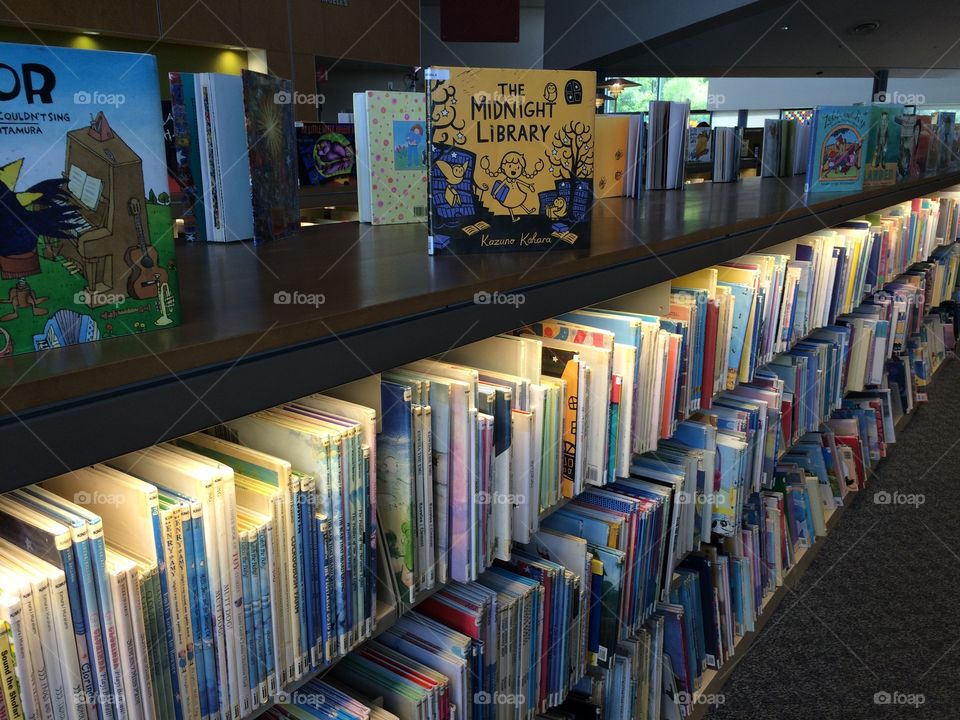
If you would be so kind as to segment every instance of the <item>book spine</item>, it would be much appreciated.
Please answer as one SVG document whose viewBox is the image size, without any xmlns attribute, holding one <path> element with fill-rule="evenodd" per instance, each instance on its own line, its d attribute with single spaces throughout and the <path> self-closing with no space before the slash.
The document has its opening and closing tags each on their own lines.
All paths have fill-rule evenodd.
<svg viewBox="0 0 960 720">
<path fill-rule="evenodd" d="M 210 623 L 215 663 L 214 679 L 216 691 L 216 697 L 211 709 L 220 713 L 225 720 L 231 720 L 233 709 L 238 706 L 237 689 L 231 681 L 228 649 L 230 645 L 227 635 L 223 585 L 223 565 L 229 561 L 227 537 L 223 531 L 222 504 L 222 479 L 218 476 L 204 484 L 200 498 L 203 517 L 202 535 L 204 540 L 206 573 L 208 580 L 207 596 L 204 602 L 207 608 L 206 616 Z"/>
<path fill-rule="evenodd" d="M 293 584 L 291 578 L 294 568 L 291 558 L 291 522 L 290 509 L 292 489 L 289 483 L 283 493 L 274 498 L 274 544 L 272 552 L 271 580 L 274 585 L 274 599 L 276 609 L 274 613 L 274 630 L 278 652 L 277 661 L 278 673 L 277 686 L 282 687 L 293 680 L 294 670 L 293 650 L 290 620 L 293 616 Z"/>
<path fill-rule="evenodd" d="M 222 480 L 223 515 L 224 524 L 220 526 L 226 537 L 229 549 L 229 571 L 230 602 L 229 609 L 232 615 L 233 629 L 232 637 L 239 701 L 239 708 L 235 708 L 235 714 L 238 718 L 247 716 L 251 711 L 249 694 L 241 690 L 250 687 L 246 660 L 247 644 L 243 624 L 243 602 L 241 586 L 238 531 L 237 527 L 235 486 L 231 476 L 229 480 Z"/>
<path fill-rule="evenodd" d="M 297 642 L 295 646 L 295 656 L 298 667 L 298 677 L 309 670 L 311 660 L 309 652 L 309 642 L 307 618 L 312 600 L 308 594 L 308 586 L 305 581 L 309 564 L 309 557 L 306 553 L 309 547 L 308 540 L 309 530 L 305 527 L 304 512 L 310 503 L 309 498 L 312 488 L 313 479 L 309 476 L 301 476 L 293 509 L 295 533 L 295 582 L 297 590 L 297 614 L 294 620 L 298 627 Z"/>
<path fill-rule="evenodd" d="M 110 693 L 99 614 L 97 607 L 97 597 L 92 574 L 87 527 L 73 528 L 73 540 L 74 558 L 79 578 L 81 611 L 86 621 L 86 637 L 88 657 L 91 663 L 91 675 L 92 693 L 88 700 L 88 705 L 92 702 L 94 711 L 101 720 L 106 720 L 113 717 L 113 704 L 109 702 L 100 702 Z"/>
<path fill-rule="evenodd" d="M 38 587 L 34 585 L 24 585 L 20 591 L 20 598 L 27 644 L 22 646 L 28 650 L 29 665 L 31 669 L 29 681 L 32 695 L 38 717 L 44 718 L 53 716 L 53 700 L 43 650 L 44 640 L 41 635 L 38 602 Z"/>
<path fill-rule="evenodd" d="M 166 556 L 165 526 L 164 518 L 154 503 L 151 507 L 156 555 L 158 562 L 158 588 L 161 593 L 153 598 L 160 601 L 159 615 L 163 622 L 158 622 L 158 628 L 165 635 L 166 653 L 166 660 L 163 664 L 165 675 L 164 686 L 169 679 L 169 692 L 168 701 L 172 706 L 175 720 L 184 720 L 180 700 L 180 685 L 177 670 L 177 659 L 174 624 L 172 617 L 172 601 Z"/>
<path fill-rule="evenodd" d="M 316 495 L 316 480 L 311 476 L 302 476 L 301 481 L 301 490 L 300 501 L 297 506 L 298 520 L 302 533 L 302 544 L 300 550 L 302 560 L 300 565 L 301 575 L 301 585 L 302 611 L 300 617 L 301 642 L 300 646 L 305 669 L 317 667 L 319 663 L 317 656 L 318 649 L 316 641 L 316 596 L 314 592 L 314 576 L 317 569 L 314 565 L 314 528 L 311 521 Z"/>
<path fill-rule="evenodd" d="M 119 646 L 121 653 L 122 682 L 132 718 L 142 718 L 144 703 L 139 681 L 138 668 L 138 658 L 133 634 L 128 585 L 128 574 L 134 572 L 131 568 L 130 572 L 123 570 L 109 575 Z"/>
<path fill-rule="evenodd" d="M 273 524 L 269 519 L 264 525 L 258 539 L 258 578 L 260 599 L 262 651 L 261 662 L 263 667 L 262 672 L 266 685 L 266 695 L 265 702 L 274 696 L 278 689 L 276 674 L 276 636 L 274 615 L 276 611 L 272 579 L 271 574 L 272 570 Z"/>
<path fill-rule="evenodd" d="M 209 716 L 214 717 L 219 716 L 219 692 L 217 688 L 217 662 L 214 638 L 214 624 L 210 601 L 211 593 L 208 565 L 208 556 L 205 535 L 207 531 L 202 502 L 194 502 L 192 508 L 193 530 L 193 549 L 195 560 L 195 606 L 200 627 L 195 628 L 195 642 L 203 651 L 197 654 L 198 660 L 202 658 L 205 686 L 201 691 L 206 695 L 206 706 Z"/>
<path fill-rule="evenodd" d="M 194 661 L 194 672 L 198 693 L 198 707 L 201 718 L 209 717 L 210 710 L 207 698 L 207 683 L 205 671 L 205 655 L 202 633 L 203 620 L 200 614 L 199 601 L 199 586 L 197 578 L 197 562 L 195 538 L 196 522 L 194 518 L 193 504 L 185 501 L 180 506 L 183 540 L 184 568 L 186 587 L 186 600 L 189 606 L 191 622 L 190 627 L 190 640 Z"/>
<path fill-rule="evenodd" d="M 90 559 L 99 607 L 99 617 L 101 625 L 103 645 L 109 681 L 109 687 L 113 694 L 114 717 L 118 720 L 124 720 L 129 717 L 126 695 L 123 691 L 121 660 L 112 600 L 105 567 L 106 553 L 102 521 L 98 518 L 94 521 L 88 521 L 88 543 L 90 550 Z"/>
<path fill-rule="evenodd" d="M 42 648 L 44 663 L 47 673 L 54 713 L 54 717 L 65 718 L 72 709 L 72 699 L 67 697 L 68 690 L 63 679 L 61 658 L 59 652 L 59 639 L 55 616 L 55 604 L 50 578 L 45 578 L 37 586 L 39 602 L 36 609 L 41 613 L 38 619 L 40 627 Z"/>
<path fill-rule="evenodd" d="M 264 705 L 267 701 L 267 672 L 265 662 L 265 625 L 262 608 L 266 599 L 262 593 L 261 580 L 261 547 L 265 548 L 266 538 L 266 523 L 253 533 L 249 550 L 250 556 L 250 574 L 252 605 L 252 615 L 255 635 L 254 640 L 255 644 L 253 652 L 248 652 L 248 656 L 252 658 L 254 669 L 252 676 L 256 678 L 257 696 L 254 705 Z"/>
<path fill-rule="evenodd" d="M 88 716 L 83 680 L 78 659 L 77 647 L 70 607 L 70 594 L 65 572 L 58 571 L 50 580 L 50 590 L 53 603 L 53 618 L 59 651 L 59 659 L 67 705 L 66 717 L 81 720 L 87 720 Z"/>
<path fill-rule="evenodd" d="M 174 660 L 171 667 L 171 672 L 177 675 L 179 694 L 175 696 L 175 704 L 179 705 L 183 714 L 187 718 L 199 717 L 199 692 L 196 681 L 194 653 L 192 646 L 190 610 L 187 589 L 183 543 L 183 532 L 180 506 L 161 511 L 164 533 L 164 554 L 168 576 L 170 606 L 175 646 Z"/>
<path fill-rule="evenodd" d="M 290 534 L 287 540 L 289 549 L 290 565 L 290 614 L 287 618 L 291 634 L 291 659 L 293 666 L 291 679 L 299 679 L 304 671 L 301 650 L 300 630 L 302 619 L 300 615 L 303 611 L 300 567 L 303 561 L 301 556 L 302 540 L 302 530 L 299 523 L 300 517 L 298 509 L 301 503 L 300 484 L 300 478 L 295 473 L 291 473 L 291 485 L 288 509 L 290 520 Z"/>
<path fill-rule="evenodd" d="M 78 669 L 78 677 L 81 687 L 78 693 L 77 702 L 85 707 L 85 715 L 78 715 L 92 720 L 97 717 L 94 680 L 92 674 L 88 644 L 88 630 L 85 620 L 80 583 L 78 576 L 73 547 L 72 538 L 58 545 L 61 565 L 64 571 L 68 602 L 68 610 L 72 625 L 72 634 Z"/>
<path fill-rule="evenodd" d="M 142 713 L 145 720 L 157 720 L 155 695 L 152 668 L 151 639 L 146 631 L 145 615 L 143 609 L 142 575 L 139 569 L 134 569 L 129 572 L 127 577 L 130 612 L 130 621 L 135 653 L 137 660 L 138 681 L 140 685 L 142 698 Z"/>
<path fill-rule="evenodd" d="M 366 543 L 367 553 L 364 566 L 366 570 L 367 586 L 366 598 L 367 638 L 373 633 L 376 624 L 378 556 L 377 544 L 376 501 L 376 472 L 371 462 L 371 447 L 363 446 L 361 450 L 364 485 L 363 496 L 365 500 L 367 539 Z M 445 555 L 440 562 L 445 563 Z"/>
<path fill-rule="evenodd" d="M 8 606 L 0 606 L 0 620 L 4 621 L 9 628 L 9 633 L 6 634 L 11 651 L 3 667 L 5 674 L 9 666 L 15 676 L 16 689 L 10 693 L 11 700 L 7 703 L 8 710 L 17 707 L 23 720 L 34 720 L 38 719 L 38 700 L 32 686 L 29 652 L 22 602 L 18 600 L 15 604 Z M 7 691 L 5 686 L 4 691 L 6 696 Z"/>
<path fill-rule="evenodd" d="M 3 618 L 0 622 L 0 698 L 6 714 L 7 720 L 23 720 L 24 716 L 20 698 L 19 682 L 16 671 L 17 660 L 13 640 L 12 628 L 7 620 Z"/>
<path fill-rule="evenodd" d="M 241 569 L 242 593 L 244 604 L 244 623 L 245 631 L 248 642 L 255 642 L 255 633 L 253 628 L 252 605 L 252 588 L 250 574 L 251 568 L 249 550 L 250 530 L 239 531 L 239 542 Z M 251 685 L 243 689 L 250 696 L 252 702 L 257 693 L 255 679 L 255 670 L 251 665 L 254 659 L 252 652 L 247 652 L 247 668 L 248 674 L 251 678 Z"/>
</svg>

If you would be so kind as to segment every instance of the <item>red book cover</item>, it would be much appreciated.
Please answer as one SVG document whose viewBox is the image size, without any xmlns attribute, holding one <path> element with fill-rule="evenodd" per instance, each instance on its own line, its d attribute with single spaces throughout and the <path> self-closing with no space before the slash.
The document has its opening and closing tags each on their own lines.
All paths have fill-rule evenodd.
<svg viewBox="0 0 960 720">
<path fill-rule="evenodd" d="M 862 456 L 860 438 L 853 436 L 834 435 L 837 445 L 843 445 L 850 448 L 854 459 L 857 484 L 857 490 L 863 489 L 865 485 L 865 473 Z"/>
<path fill-rule="evenodd" d="M 472 614 L 465 609 L 460 610 L 434 597 L 430 597 L 420 603 L 417 607 L 418 611 L 476 640 L 482 640 L 477 615 Z"/>
<path fill-rule="evenodd" d="M 714 381 L 717 345 L 717 334 L 719 314 L 719 303 L 711 298 L 706 305 L 706 313 L 702 383 L 701 392 L 701 409 L 709 409 L 712 405 L 714 390 Z"/>
</svg>

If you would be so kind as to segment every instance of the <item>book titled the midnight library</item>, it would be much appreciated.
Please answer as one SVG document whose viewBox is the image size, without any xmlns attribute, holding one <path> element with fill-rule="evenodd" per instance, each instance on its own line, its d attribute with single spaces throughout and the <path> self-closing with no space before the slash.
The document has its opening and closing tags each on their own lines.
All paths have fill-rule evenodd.
<svg viewBox="0 0 960 720">
<path fill-rule="evenodd" d="M 427 69 L 430 219 L 429 252 L 469 253 L 581 248 L 589 245 L 595 155 L 594 104 L 596 77 L 594 72 L 433 67 Z"/>
<path fill-rule="evenodd" d="M 156 59 L 149 55 L 0 43 L 0 67 L 3 77 L 3 121 L 0 125 L 0 356 L 38 351 L 170 326 L 179 322 L 179 303 Z"/>
</svg>

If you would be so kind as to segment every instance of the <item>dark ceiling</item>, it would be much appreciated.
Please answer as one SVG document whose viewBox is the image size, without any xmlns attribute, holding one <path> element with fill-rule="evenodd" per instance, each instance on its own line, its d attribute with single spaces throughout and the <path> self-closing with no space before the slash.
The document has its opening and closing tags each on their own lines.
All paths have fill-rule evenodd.
<svg viewBox="0 0 960 720">
<path fill-rule="evenodd" d="M 956 0 L 882 0 L 843 2 L 839 0 L 772 0 L 753 3 L 742 9 L 655 39 L 581 65 L 599 69 L 608 75 L 649 76 L 664 75 L 725 76 L 868 76 L 878 69 L 890 69 L 892 75 L 922 75 L 930 71 L 960 68 L 960 2 Z M 880 24 L 874 32 L 859 34 L 851 29 L 866 22 Z"/>
</svg>

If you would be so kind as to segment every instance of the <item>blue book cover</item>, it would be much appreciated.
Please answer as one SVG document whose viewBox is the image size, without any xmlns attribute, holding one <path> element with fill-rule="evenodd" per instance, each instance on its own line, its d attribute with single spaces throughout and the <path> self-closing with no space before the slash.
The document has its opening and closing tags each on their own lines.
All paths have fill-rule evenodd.
<svg viewBox="0 0 960 720">
<path fill-rule="evenodd" d="M 386 544 L 385 553 L 388 560 L 403 602 L 412 602 L 415 591 L 414 582 L 415 572 L 414 533 L 415 525 L 413 432 L 411 394 L 409 386 L 387 381 L 381 381 L 382 428 L 377 437 L 377 503 Z"/>
<path fill-rule="evenodd" d="M 863 187 L 865 171 L 865 149 L 871 125 L 871 108 L 866 106 L 818 106 L 813 113 L 808 163 L 805 185 L 805 192 L 815 193 L 819 192 L 858 191 Z"/>
<path fill-rule="evenodd" d="M 730 344 L 728 358 L 728 368 L 727 387 L 731 387 L 735 381 L 739 370 L 751 308 L 753 304 L 753 289 L 747 286 L 723 281 L 719 281 L 718 285 L 729 287 L 734 300 L 732 329 L 730 339 Z"/>
<path fill-rule="evenodd" d="M 249 551 L 250 574 L 252 607 L 253 616 L 252 620 L 255 636 L 255 644 L 254 651 L 250 654 L 253 661 L 255 670 L 251 674 L 251 678 L 256 678 L 256 684 L 266 683 L 267 679 L 265 664 L 264 629 L 262 619 L 262 607 L 264 600 L 261 594 L 260 578 L 261 574 L 260 559 L 260 550 L 261 542 L 266 534 L 265 528 L 261 525 L 251 532 Z"/>
<path fill-rule="evenodd" d="M 219 712 L 219 698 L 214 640 L 215 626 L 214 614 L 210 604 L 211 592 L 203 527 L 203 520 L 201 516 L 195 516 L 193 520 L 194 526 L 194 550 L 196 561 L 196 574 L 198 593 L 198 608 L 201 626 L 204 672 L 206 687 L 207 705 L 212 716 Z"/>
<path fill-rule="evenodd" d="M 250 541 L 240 536 L 239 541 L 241 576 L 241 586 L 244 599 L 244 620 L 245 636 L 247 640 L 247 657 L 248 675 L 250 687 L 244 689 L 254 697 L 257 691 L 258 677 L 256 662 L 257 633 L 254 626 L 253 611 L 253 588 L 251 572 Z"/>
<path fill-rule="evenodd" d="M 27 353 L 176 325 L 180 312 L 156 57 L 149 55 L 33 45 L 0 43 L 6 77 L 4 97 L 3 151 L 0 155 L 0 190 L 6 199 L 0 213 L 0 297 L 10 300 L 0 321 L 6 354 Z"/>
<path fill-rule="evenodd" d="M 268 545 L 268 533 L 263 531 L 259 534 L 258 549 L 258 559 L 261 606 L 261 620 L 264 656 L 263 657 L 265 678 L 268 684 L 268 696 L 272 697 L 277 688 L 274 681 L 276 669 L 274 651 L 274 641 L 272 621 L 273 608 L 270 600 L 271 594 L 271 566 Z"/>
</svg>

